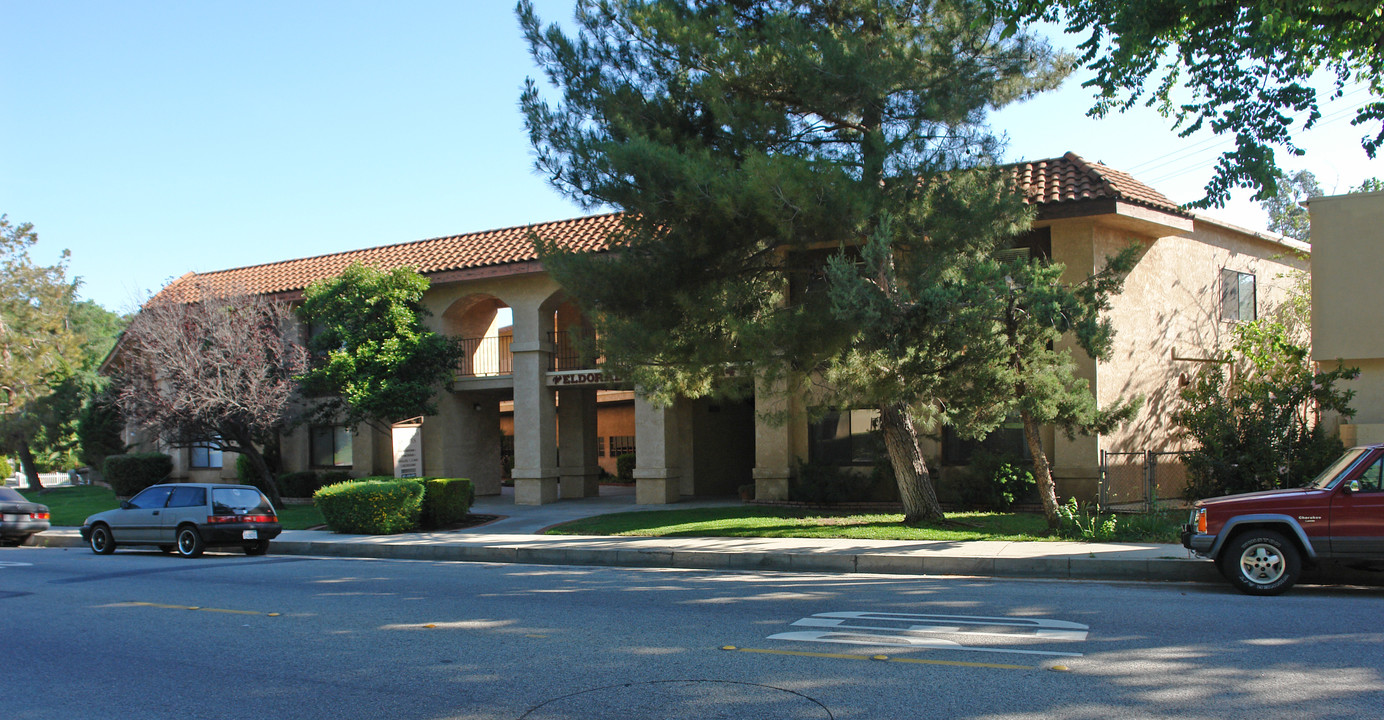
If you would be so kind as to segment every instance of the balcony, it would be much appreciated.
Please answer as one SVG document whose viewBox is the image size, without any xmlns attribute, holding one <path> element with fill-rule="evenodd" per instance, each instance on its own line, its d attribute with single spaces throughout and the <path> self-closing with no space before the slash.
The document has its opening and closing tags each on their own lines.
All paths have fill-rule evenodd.
<svg viewBox="0 0 1384 720">
<path fill-rule="evenodd" d="M 556 348 L 550 359 L 549 372 L 580 370 L 594 370 L 603 363 L 603 358 L 595 355 L 593 350 L 595 334 L 589 331 L 560 331 L 548 333 L 549 340 Z"/>
<path fill-rule="evenodd" d="M 506 335 L 480 338 L 466 338 L 459 341 L 463 350 L 463 356 L 457 367 L 457 377 L 468 378 L 479 378 L 509 376 L 513 374 L 513 356 L 511 350 L 512 336 Z"/>
</svg>

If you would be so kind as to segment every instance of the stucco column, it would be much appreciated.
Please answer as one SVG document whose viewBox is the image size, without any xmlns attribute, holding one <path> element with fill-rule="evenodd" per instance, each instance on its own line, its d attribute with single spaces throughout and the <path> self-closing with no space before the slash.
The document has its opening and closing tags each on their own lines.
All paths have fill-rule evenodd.
<svg viewBox="0 0 1384 720">
<path fill-rule="evenodd" d="M 680 447 L 681 415 L 673 408 L 661 408 L 651 404 L 643 394 L 636 392 L 635 401 L 636 445 L 636 466 L 634 471 L 637 504 L 667 504 L 679 501 L 682 471 Z"/>
<path fill-rule="evenodd" d="M 516 339 L 512 346 L 514 390 L 515 465 L 512 474 L 515 484 L 515 503 L 521 505 L 540 505 L 559 500 L 559 471 L 557 465 L 557 415 L 554 390 L 546 385 L 546 376 L 553 347 L 550 342 L 519 341 L 516 312 Z"/>
<path fill-rule="evenodd" d="M 599 469 L 596 453 L 597 423 L 597 392 L 595 388 L 574 388 L 558 391 L 558 423 L 560 475 L 560 494 L 562 498 L 582 498 L 599 496 Z"/>
<path fill-rule="evenodd" d="M 442 392 L 437 399 L 438 415 L 427 418 L 423 425 L 424 473 L 429 477 L 464 478 L 472 481 L 476 496 L 499 494 L 501 469 L 500 450 L 499 403 L 495 396 L 479 393 Z"/>
<path fill-rule="evenodd" d="M 752 474 L 755 486 L 755 500 L 788 500 L 793 463 L 792 423 L 788 421 L 792 405 L 786 382 L 781 379 L 769 384 L 761 376 L 756 379 L 755 400 L 756 404 L 755 423 L 755 466 Z"/>
</svg>

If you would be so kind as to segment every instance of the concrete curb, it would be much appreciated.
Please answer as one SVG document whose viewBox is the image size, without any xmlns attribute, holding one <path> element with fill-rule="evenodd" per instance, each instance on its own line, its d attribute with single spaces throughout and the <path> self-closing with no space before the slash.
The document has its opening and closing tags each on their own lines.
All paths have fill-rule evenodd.
<svg viewBox="0 0 1384 720">
<path fill-rule="evenodd" d="M 654 539 L 623 540 L 606 538 L 592 540 L 561 538 L 545 543 L 549 536 L 535 536 L 536 543 L 486 542 L 473 536 L 451 542 L 431 536 L 425 542 L 408 542 L 407 535 L 382 538 L 325 535 L 328 540 L 274 540 L 270 552 L 281 555 L 476 562 L 518 564 L 793 572 L 940 575 L 1023 578 L 1201 582 L 1223 582 L 1211 562 L 1179 557 L 1116 558 L 1092 552 L 1078 557 L 1070 554 L 1005 557 L 959 554 L 913 550 L 891 552 L 888 547 L 863 551 L 810 548 L 740 549 L 695 547 L 695 539 L 679 539 L 680 547 L 663 546 Z M 75 530 L 43 532 L 30 542 L 38 547 L 86 547 Z"/>
</svg>

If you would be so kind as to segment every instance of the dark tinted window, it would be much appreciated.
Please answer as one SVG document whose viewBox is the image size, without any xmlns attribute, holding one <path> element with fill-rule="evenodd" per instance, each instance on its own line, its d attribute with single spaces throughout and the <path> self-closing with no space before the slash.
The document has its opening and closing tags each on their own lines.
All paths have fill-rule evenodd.
<svg viewBox="0 0 1384 720">
<path fill-rule="evenodd" d="M 168 504 L 169 507 L 189 507 L 204 506 L 206 503 L 206 489 L 201 487 L 175 487 L 172 492 Z"/>
<path fill-rule="evenodd" d="M 213 513 L 218 515 L 241 514 L 269 514 L 273 512 L 268 500 L 258 489 L 248 488 L 214 488 L 212 493 L 213 507 Z"/>
<path fill-rule="evenodd" d="M 16 490 L 9 488 L 0 488 L 0 501 L 7 502 L 27 502 L 27 500 Z"/>
<path fill-rule="evenodd" d="M 164 507 L 170 493 L 171 488 L 167 486 L 158 486 L 149 488 L 138 494 L 128 502 L 135 508 L 145 509 L 160 508 Z"/>
</svg>

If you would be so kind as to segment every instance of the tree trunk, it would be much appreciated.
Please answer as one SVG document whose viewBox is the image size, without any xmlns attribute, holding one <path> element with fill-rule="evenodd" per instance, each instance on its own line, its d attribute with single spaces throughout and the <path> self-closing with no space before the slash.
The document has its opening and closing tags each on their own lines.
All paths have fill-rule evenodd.
<svg viewBox="0 0 1384 720">
<path fill-rule="evenodd" d="M 27 478 L 30 491 L 36 491 L 41 492 L 45 490 L 36 467 L 35 459 L 30 448 L 27 440 L 20 443 L 18 449 L 20 457 L 22 470 Z"/>
<path fill-rule="evenodd" d="M 927 520 L 943 520 L 944 515 L 937 500 L 935 490 L 918 442 L 918 436 L 906 406 L 900 403 L 880 406 L 880 424 L 904 508 L 904 524 L 915 524 Z"/>
<path fill-rule="evenodd" d="M 248 459 L 255 472 L 261 479 L 264 490 L 276 510 L 281 510 L 283 505 L 276 481 L 262 452 L 252 443 L 246 442 L 238 451 Z"/>
<path fill-rule="evenodd" d="M 1033 470 L 1046 521 L 1050 529 L 1058 526 L 1058 504 L 1055 493 L 1055 485 L 1052 478 L 1050 466 L 1042 445 L 1038 424 L 1031 414 L 1021 411 L 1020 415 L 1022 421 L 1024 436 L 1033 459 Z"/>
</svg>

